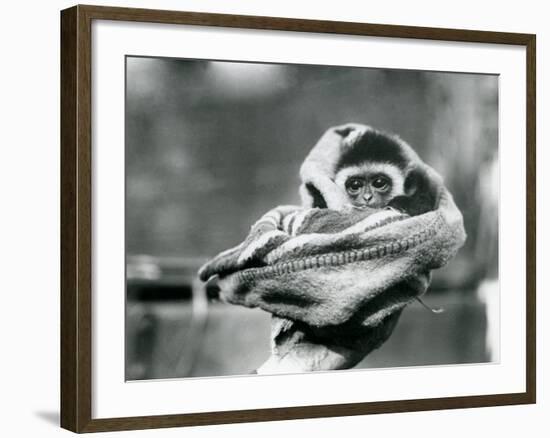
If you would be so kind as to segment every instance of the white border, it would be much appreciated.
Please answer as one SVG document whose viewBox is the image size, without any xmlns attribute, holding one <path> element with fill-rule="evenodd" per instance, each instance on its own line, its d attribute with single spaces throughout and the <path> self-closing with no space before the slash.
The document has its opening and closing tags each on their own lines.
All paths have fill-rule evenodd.
<svg viewBox="0 0 550 438">
<path fill-rule="evenodd" d="M 525 156 L 525 48 L 513 46 L 314 34 L 104 21 L 95 20 L 92 25 L 93 224 L 92 418 L 100 418 L 358 402 L 504 393 L 525 391 L 525 204 Z M 124 59 L 125 54 L 136 55 L 363 66 L 451 71 L 496 73 L 500 75 L 500 163 L 501 167 L 500 232 L 501 338 L 500 364 L 403 368 L 272 376 L 250 376 L 171 380 L 124 383 Z"/>
</svg>

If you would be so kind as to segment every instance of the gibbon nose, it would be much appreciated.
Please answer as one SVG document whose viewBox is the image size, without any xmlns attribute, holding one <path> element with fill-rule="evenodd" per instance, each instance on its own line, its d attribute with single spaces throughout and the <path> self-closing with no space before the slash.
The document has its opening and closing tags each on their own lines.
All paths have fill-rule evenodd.
<svg viewBox="0 0 550 438">
<path fill-rule="evenodd" d="M 371 201 L 373 196 L 372 193 L 368 192 L 366 192 L 363 196 L 364 199 L 367 203 Z"/>
</svg>

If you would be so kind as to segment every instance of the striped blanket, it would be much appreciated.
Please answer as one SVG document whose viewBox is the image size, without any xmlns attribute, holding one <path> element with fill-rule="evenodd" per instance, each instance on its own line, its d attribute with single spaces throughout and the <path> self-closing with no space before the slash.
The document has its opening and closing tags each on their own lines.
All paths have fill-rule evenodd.
<svg viewBox="0 0 550 438">
<path fill-rule="evenodd" d="M 250 234 L 240 245 L 223 252 L 200 269 L 199 276 L 204 282 L 214 275 L 225 276 L 235 272 L 242 278 L 275 275 L 301 270 L 340 265 L 353 261 L 359 261 L 366 258 L 389 254 L 401 248 L 400 244 L 369 245 L 365 248 L 360 236 L 371 230 L 407 217 L 391 209 L 359 209 L 346 212 L 314 208 L 309 209 L 293 206 L 282 206 L 269 211 L 252 226 Z M 412 238 L 403 242 L 403 249 L 415 245 L 419 239 Z"/>
<path fill-rule="evenodd" d="M 249 234 L 240 244 L 217 255 L 200 269 L 199 276 L 204 281 L 215 278 L 221 290 L 220 295 L 226 302 L 266 310 L 273 315 L 272 342 L 272 356 L 259 371 L 267 373 L 350 368 L 389 337 L 404 307 L 426 292 L 430 282 L 431 271 L 445 265 L 464 243 L 466 237 L 461 214 L 437 173 L 423 163 L 410 151 L 411 160 L 426 182 L 420 196 L 434 203 L 424 212 L 409 214 L 390 207 L 381 209 L 344 207 L 330 199 L 338 196 L 329 174 L 323 176 L 316 150 L 317 144 L 305 163 L 313 156 L 315 167 L 311 181 L 306 171 L 302 173 L 303 187 L 309 190 L 304 199 L 304 206 L 282 206 L 269 211 L 252 226 Z M 346 147 L 339 144 L 333 146 L 339 127 L 328 131 L 330 142 L 321 147 Z M 324 163 L 325 171 L 330 167 Z"/>
<path fill-rule="evenodd" d="M 283 206 L 271 210 L 253 225 L 249 234 L 241 244 L 219 254 L 200 269 L 199 275 L 203 282 L 216 275 L 224 301 L 251 307 L 259 307 L 275 315 L 302 321 L 314 327 L 337 326 L 354 319 L 354 334 L 359 326 L 370 327 L 381 322 L 390 314 L 401 309 L 426 291 L 429 281 L 429 271 L 443 266 L 457 251 L 456 239 L 451 238 L 457 230 L 450 229 L 442 211 L 435 211 L 412 217 L 392 209 L 351 209 L 347 211 Z M 366 305 L 380 295 L 403 282 L 408 286 L 384 295 L 383 306 Z"/>
</svg>

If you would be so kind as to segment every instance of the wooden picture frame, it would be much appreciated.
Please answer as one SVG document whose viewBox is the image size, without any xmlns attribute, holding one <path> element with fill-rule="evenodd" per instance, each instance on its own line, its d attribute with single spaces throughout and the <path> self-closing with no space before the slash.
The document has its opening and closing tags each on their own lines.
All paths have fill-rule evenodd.
<svg viewBox="0 0 550 438">
<path fill-rule="evenodd" d="M 536 203 L 535 100 L 536 82 L 535 73 L 536 35 L 526 34 L 341 22 L 266 17 L 89 6 L 80 5 L 61 11 L 61 426 L 75 432 L 89 432 L 281 420 L 417 411 L 535 403 L 536 397 L 536 287 L 535 283 L 536 273 Z M 115 418 L 92 418 L 92 168 L 92 97 L 91 82 L 92 60 L 92 24 L 93 20 L 103 20 L 207 26 L 395 38 L 484 43 L 522 46 L 526 48 L 526 136 L 525 140 L 527 168 L 526 217 L 527 225 L 526 248 L 526 375 L 526 392 L 485 395 L 276 408 Z"/>
</svg>

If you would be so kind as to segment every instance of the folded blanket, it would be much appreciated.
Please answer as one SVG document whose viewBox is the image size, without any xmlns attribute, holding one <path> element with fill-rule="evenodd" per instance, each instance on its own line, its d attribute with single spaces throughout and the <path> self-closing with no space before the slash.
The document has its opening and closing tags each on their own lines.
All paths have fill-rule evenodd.
<svg viewBox="0 0 550 438">
<path fill-rule="evenodd" d="M 354 141 L 374 131 L 364 125 L 346 125 L 330 129 L 312 151 L 302 166 L 302 192 L 304 207 L 284 206 L 273 209 L 253 225 L 247 238 L 239 245 L 220 254 L 202 267 L 198 274 L 203 281 L 215 276 L 218 280 L 222 298 L 230 303 L 261 308 L 273 314 L 273 355 L 260 371 L 277 372 L 350 368 L 386 340 L 393 330 L 404 307 L 427 291 L 430 280 L 430 271 L 446 264 L 463 244 L 465 239 L 462 217 L 437 173 L 422 162 L 401 139 L 396 140 L 409 159 L 408 172 L 421 182 L 418 186 L 416 205 L 430 203 L 421 213 L 412 208 L 400 210 L 396 208 L 349 208 L 332 179 L 336 161 L 350 139 Z"/>
</svg>

